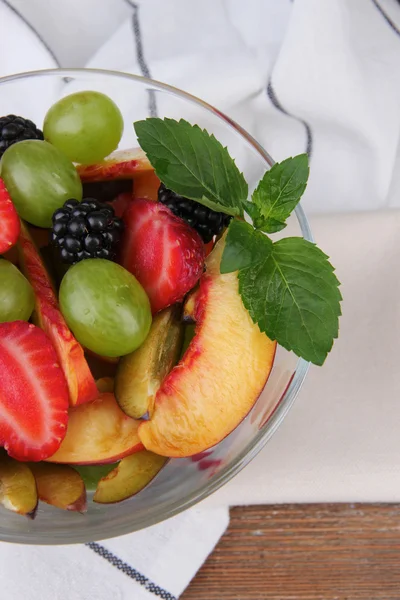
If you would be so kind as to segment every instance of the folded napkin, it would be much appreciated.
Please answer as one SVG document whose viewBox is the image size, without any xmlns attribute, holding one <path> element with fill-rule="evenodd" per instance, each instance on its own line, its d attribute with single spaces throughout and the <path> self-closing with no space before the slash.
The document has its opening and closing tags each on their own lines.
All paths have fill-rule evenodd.
<svg viewBox="0 0 400 600">
<path fill-rule="evenodd" d="M 308 213 L 329 213 L 311 220 L 317 240 L 331 256 L 343 285 L 344 304 L 340 338 L 322 371 L 313 367 L 292 411 L 268 445 L 250 465 L 229 484 L 194 509 L 147 530 L 105 542 L 68 547 L 30 547 L 0 543 L 0 572 L 3 596 L 21 600 L 40 597 L 51 600 L 177 598 L 216 543 L 227 525 L 227 506 L 234 504 L 315 501 L 400 501 L 400 453 L 396 426 L 400 416 L 397 370 L 399 315 L 397 304 L 400 213 L 394 212 L 353 214 L 348 212 L 400 206 L 400 70 L 400 4 L 394 0 L 329 0 L 280 0 L 206 0 L 189 3 L 185 0 L 147 0 L 141 3 L 128 0 L 57 0 L 0 0 L 0 75 L 55 66 L 92 66 L 149 75 L 199 95 L 230 115 L 251 132 L 278 159 L 307 150 L 311 158 L 311 180 L 303 203 Z"/>
</svg>

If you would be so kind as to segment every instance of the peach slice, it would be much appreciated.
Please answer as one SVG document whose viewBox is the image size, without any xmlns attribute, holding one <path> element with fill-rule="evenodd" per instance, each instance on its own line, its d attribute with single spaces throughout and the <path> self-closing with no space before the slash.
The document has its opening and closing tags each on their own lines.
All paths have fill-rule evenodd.
<svg viewBox="0 0 400 600">
<path fill-rule="evenodd" d="M 154 171 L 149 171 L 135 177 L 133 191 L 133 198 L 145 198 L 150 200 L 157 201 L 158 199 L 158 190 L 160 185 L 160 181 Z"/>
<path fill-rule="evenodd" d="M 121 408 L 125 413 L 134 418 L 139 418 L 148 412 L 152 413 L 155 395 L 163 380 L 178 360 L 183 338 L 183 325 L 180 321 L 177 307 L 169 307 L 155 316 L 148 336 L 140 348 L 134 352 L 121 358 L 115 380 L 115 396 Z"/>
<path fill-rule="evenodd" d="M 223 237 L 206 260 L 206 272 L 200 280 L 200 289 L 195 295 L 195 305 L 192 312 L 197 323 L 195 335 L 182 359 L 165 379 L 156 396 L 153 415 L 150 421 L 143 422 L 139 429 L 139 436 L 145 448 L 158 454 L 171 457 L 186 457 L 202 452 L 218 443 L 235 428 L 248 413 L 263 390 L 272 367 L 276 346 L 252 321 L 242 302 L 238 289 L 237 273 L 220 274 L 220 263 L 225 241 Z"/>
<path fill-rule="evenodd" d="M 0 460 L 0 502 L 5 508 L 22 515 L 26 515 L 33 518 L 35 514 L 38 501 L 38 497 L 35 479 L 29 467 L 24 463 L 19 462 L 9 457 L 5 454 L 2 454 Z"/>
<path fill-rule="evenodd" d="M 143 449 L 137 434 L 139 422 L 127 416 L 119 407 L 112 393 L 103 393 L 95 401 L 70 409 L 68 426 L 66 436 L 55 454 L 47 459 L 45 462 L 75 464 L 104 464 L 118 461 L 118 460 Z"/>
<path fill-rule="evenodd" d="M 144 450 L 121 460 L 117 467 L 99 481 L 93 500 L 98 503 L 106 504 L 119 502 L 128 498 L 138 493 L 152 481 L 169 459 Z"/>
<path fill-rule="evenodd" d="M 73 468 L 66 465 L 60 465 L 40 462 L 29 464 L 30 468 L 35 478 L 39 499 L 49 504 L 62 509 L 71 511 L 86 512 L 86 491 L 84 483 L 80 475 Z"/>
<path fill-rule="evenodd" d="M 53 286 L 42 259 L 34 243 L 31 238 L 26 225 L 22 223 L 18 246 L 19 252 L 19 260 L 21 269 L 31 284 L 35 293 L 35 306 L 34 319 L 37 325 L 43 329 L 53 344 L 68 384 L 71 405 L 74 406 L 95 399 L 98 395 L 98 391 L 81 346 L 74 337 L 69 329 L 59 308 L 57 298 Z"/>
<path fill-rule="evenodd" d="M 154 171 L 145 154 L 141 148 L 134 148 L 125 150 L 118 150 L 109 155 L 106 159 L 96 164 L 86 165 L 77 165 L 77 171 L 83 183 L 89 182 L 113 180 L 116 179 L 132 179 L 144 173 Z"/>
<path fill-rule="evenodd" d="M 96 381 L 97 388 L 100 394 L 101 393 L 113 393 L 114 391 L 114 379 L 111 377 L 102 377 Z"/>
</svg>

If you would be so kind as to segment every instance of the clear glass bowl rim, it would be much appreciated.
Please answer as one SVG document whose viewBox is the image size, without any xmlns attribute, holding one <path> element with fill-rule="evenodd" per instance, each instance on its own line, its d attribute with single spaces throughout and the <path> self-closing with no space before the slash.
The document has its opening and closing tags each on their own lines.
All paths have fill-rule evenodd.
<svg viewBox="0 0 400 600">
<path fill-rule="evenodd" d="M 241 471 L 262 449 L 278 428 L 291 408 L 302 385 L 309 369 L 310 363 L 299 357 L 295 371 L 285 392 L 274 411 L 265 424 L 232 463 L 228 465 L 213 477 L 203 488 L 192 493 L 182 500 L 172 503 L 167 510 L 153 511 L 152 515 L 143 523 L 143 528 L 151 526 L 182 512 L 206 498 L 225 484 Z M 256 151 L 270 168 L 275 161 L 257 140 L 232 119 L 208 103 L 189 93 L 168 84 L 138 75 L 117 71 L 103 69 L 69 68 L 57 68 L 29 71 L 0 77 L 0 85 L 19 80 L 38 77 L 72 77 L 81 76 L 86 74 L 121 78 L 146 84 L 153 88 L 168 92 L 178 96 L 214 114 L 242 136 Z M 300 204 L 298 204 L 295 211 L 298 223 L 303 237 L 309 241 L 313 242 L 313 236 L 306 216 Z M 103 539 L 130 533 L 129 522 L 106 535 Z M 25 542 L 18 536 L 18 543 Z M 75 543 L 67 540 L 63 543 Z M 13 541 L 9 538 L 3 541 Z"/>
</svg>

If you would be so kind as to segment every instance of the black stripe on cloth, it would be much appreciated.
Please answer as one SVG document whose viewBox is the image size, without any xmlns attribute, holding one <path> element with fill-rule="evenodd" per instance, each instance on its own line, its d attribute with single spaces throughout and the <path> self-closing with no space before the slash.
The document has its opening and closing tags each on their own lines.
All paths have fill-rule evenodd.
<svg viewBox="0 0 400 600">
<path fill-rule="evenodd" d="M 119 570 L 142 586 L 148 591 L 163 600 L 177 600 L 177 598 L 151 581 L 142 574 L 109 551 L 103 546 L 95 542 L 91 542 L 85 545 Z"/>
<path fill-rule="evenodd" d="M 139 6 L 137 3 L 130 0 L 125 0 L 130 7 L 133 8 L 132 23 L 136 49 L 136 53 L 141 73 L 144 77 L 151 78 L 150 70 L 145 59 L 143 45 L 139 15 Z M 148 90 L 149 99 L 148 106 L 149 113 L 151 117 L 157 117 L 157 111 L 156 96 L 154 90 Z"/>
<path fill-rule="evenodd" d="M 294 119 L 303 124 L 306 134 L 306 152 L 310 159 L 312 154 L 313 148 L 313 137 L 310 125 L 304 120 L 288 112 L 282 105 L 279 100 L 273 87 L 271 79 L 269 79 L 267 87 L 267 94 L 273 105 L 278 110 L 284 114 Z"/>
<path fill-rule="evenodd" d="M 28 28 L 32 31 L 48 52 L 56 63 L 57 67 L 61 66 L 57 58 L 52 50 L 38 32 L 23 16 L 23 15 L 6 0 L 0 0 L 6 6 L 17 16 L 23 21 Z"/>
<path fill-rule="evenodd" d="M 388 24 L 397 35 L 400 36 L 400 30 L 393 21 L 385 12 L 380 5 L 377 0 L 372 0 L 373 3 Z"/>
</svg>

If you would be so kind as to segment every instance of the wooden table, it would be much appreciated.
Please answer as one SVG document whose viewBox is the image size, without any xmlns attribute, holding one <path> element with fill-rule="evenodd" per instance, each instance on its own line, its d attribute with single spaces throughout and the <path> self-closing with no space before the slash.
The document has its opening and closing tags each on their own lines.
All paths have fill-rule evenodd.
<svg viewBox="0 0 400 600">
<path fill-rule="evenodd" d="M 230 526 L 214 551 L 181 598 L 185 600 L 400 600 L 400 505 L 390 504 L 319 504 L 315 505 L 285 505 L 232 508 Z"/>
</svg>

